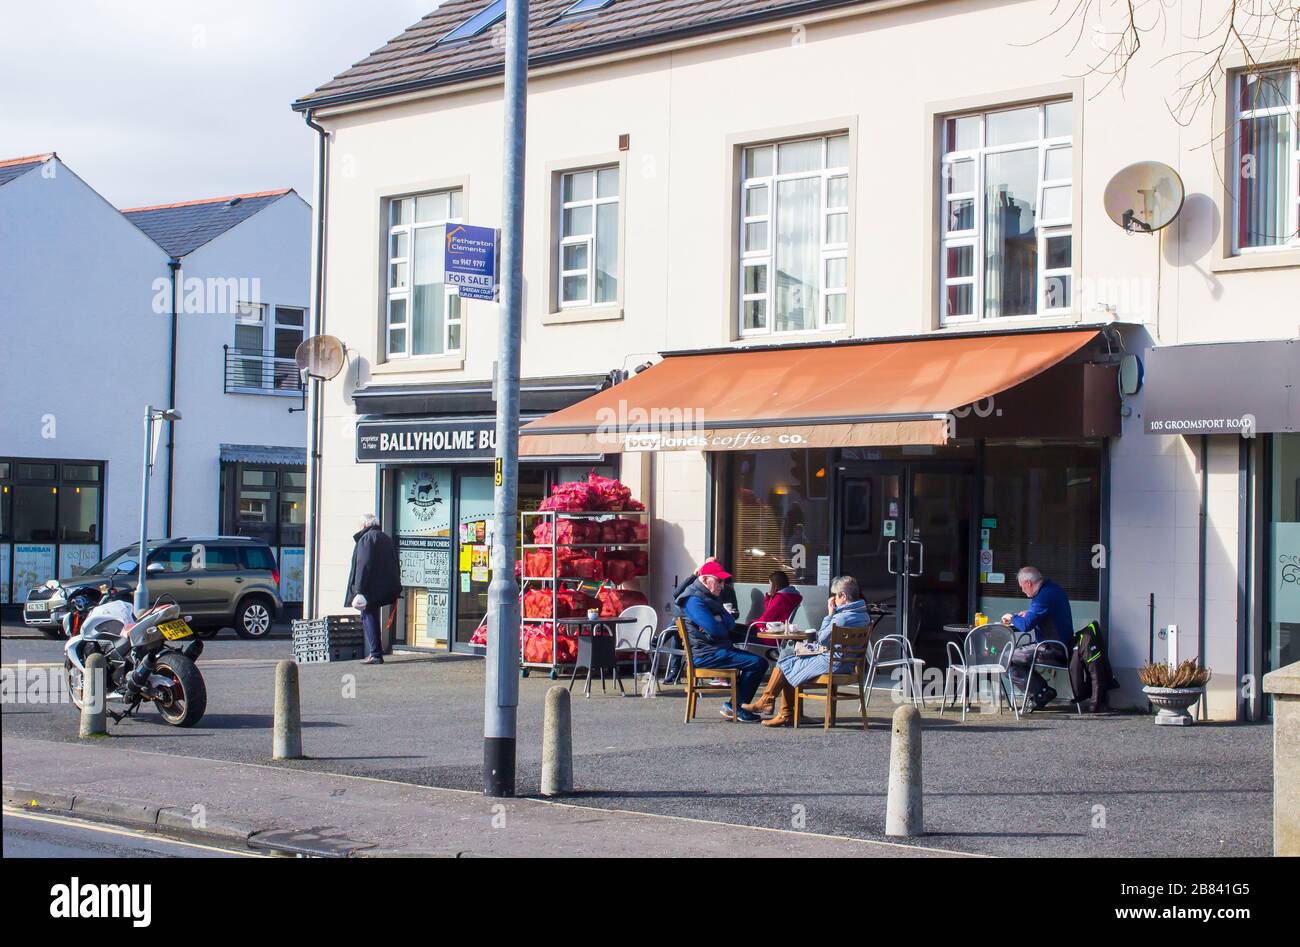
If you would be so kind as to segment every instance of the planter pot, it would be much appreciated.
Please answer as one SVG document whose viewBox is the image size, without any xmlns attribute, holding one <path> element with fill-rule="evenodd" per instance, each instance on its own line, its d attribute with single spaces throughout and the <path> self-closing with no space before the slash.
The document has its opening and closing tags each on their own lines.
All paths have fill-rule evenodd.
<svg viewBox="0 0 1300 947">
<path fill-rule="evenodd" d="M 1199 700 L 1204 693 L 1205 687 L 1185 688 L 1172 688 L 1145 686 L 1143 690 L 1153 706 L 1160 710 L 1155 719 L 1156 725 L 1180 726 L 1192 725 L 1194 720 L 1187 710 Z"/>
</svg>

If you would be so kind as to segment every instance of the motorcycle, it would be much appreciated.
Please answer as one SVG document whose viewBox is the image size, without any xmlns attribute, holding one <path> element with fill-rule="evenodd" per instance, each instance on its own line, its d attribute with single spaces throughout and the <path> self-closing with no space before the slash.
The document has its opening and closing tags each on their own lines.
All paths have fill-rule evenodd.
<svg viewBox="0 0 1300 947">
<path fill-rule="evenodd" d="M 154 703 L 165 723 L 177 727 L 194 727 L 205 714 L 207 697 L 204 680 L 195 662 L 204 648 L 187 621 L 180 616 L 178 604 L 159 599 L 153 607 L 136 616 L 130 600 L 131 591 L 110 583 L 78 589 L 70 595 L 61 620 L 68 639 L 64 646 L 66 682 L 76 708 L 82 709 L 86 662 L 93 653 L 103 654 L 106 663 L 105 700 L 126 707 L 123 711 L 105 710 L 117 722 L 134 715 L 143 703 Z"/>
</svg>

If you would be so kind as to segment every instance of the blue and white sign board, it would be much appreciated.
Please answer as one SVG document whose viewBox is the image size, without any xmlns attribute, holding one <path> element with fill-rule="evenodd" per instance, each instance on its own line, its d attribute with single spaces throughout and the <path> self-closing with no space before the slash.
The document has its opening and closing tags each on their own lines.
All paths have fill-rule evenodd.
<svg viewBox="0 0 1300 947">
<path fill-rule="evenodd" d="M 449 226 L 446 235 L 445 264 L 446 284 L 457 287 L 458 295 L 462 298 L 495 301 L 497 285 L 497 255 L 498 231 L 492 228 L 458 224 Z"/>
</svg>

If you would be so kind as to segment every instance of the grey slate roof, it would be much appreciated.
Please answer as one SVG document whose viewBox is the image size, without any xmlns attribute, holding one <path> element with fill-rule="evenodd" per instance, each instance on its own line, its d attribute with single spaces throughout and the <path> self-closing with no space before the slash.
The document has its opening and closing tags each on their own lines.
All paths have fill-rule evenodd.
<svg viewBox="0 0 1300 947">
<path fill-rule="evenodd" d="M 9 182 L 38 167 L 46 161 L 56 156 L 52 153 L 43 154 L 0 161 L 0 187 Z"/>
<path fill-rule="evenodd" d="M 224 463 L 236 462 L 283 466 L 304 466 L 306 462 L 306 453 L 305 448 L 270 446 L 223 444 L 220 447 L 220 461 Z"/>
<path fill-rule="evenodd" d="M 183 257 L 290 193 L 293 189 L 281 189 L 273 191 L 122 210 L 123 214 L 172 256 Z"/>
<path fill-rule="evenodd" d="M 530 62 L 533 66 L 593 56 L 614 50 L 649 45 L 682 37 L 721 31 L 743 25 L 840 7 L 871 7 L 869 0 L 614 0 L 612 5 L 592 15 L 558 19 L 574 0 L 532 0 L 530 7 Z M 439 7 L 377 51 L 294 103 L 294 109 L 303 110 L 331 103 L 362 100 L 430 86 L 460 82 L 502 72 L 504 49 L 494 38 L 495 27 L 469 40 L 437 46 L 439 40 L 488 5 L 492 0 L 446 0 Z"/>
</svg>

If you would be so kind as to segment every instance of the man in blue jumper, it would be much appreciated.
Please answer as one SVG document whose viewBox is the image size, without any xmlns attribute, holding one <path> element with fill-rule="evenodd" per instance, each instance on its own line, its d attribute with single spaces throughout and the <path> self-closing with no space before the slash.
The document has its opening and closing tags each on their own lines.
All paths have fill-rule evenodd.
<svg viewBox="0 0 1300 947">
<path fill-rule="evenodd" d="M 1002 623 L 1022 632 L 1035 632 L 1038 642 L 1057 640 L 1064 644 L 1063 665 L 1068 665 L 1071 645 L 1074 637 L 1072 614 L 1067 595 L 1059 585 L 1044 578 L 1038 568 L 1027 566 L 1020 569 L 1017 576 L 1019 586 L 1025 596 L 1031 599 L 1029 608 L 1014 615 L 1008 614 L 1002 615 Z M 1058 695 L 1037 673 L 1029 675 L 1029 667 L 1035 646 L 1027 645 L 1014 650 L 1010 664 L 1010 675 L 1015 685 L 1023 691 L 1027 687 L 1032 710 L 1040 710 Z M 1054 663 L 1059 656 L 1054 648 L 1049 656 L 1040 651 Z"/>
<path fill-rule="evenodd" d="M 726 608 L 721 595 L 726 581 L 732 578 L 716 561 L 709 560 L 701 567 L 694 581 L 677 597 L 676 602 L 690 640 L 694 665 L 698 668 L 734 668 L 740 671 L 736 697 L 741 705 L 751 702 L 768 668 L 768 663 L 763 657 L 741 649 L 733 643 L 731 634 L 736 625 L 736 617 Z M 763 719 L 758 714 L 732 707 L 729 701 L 722 706 L 722 715 L 729 719 L 737 714 L 741 722 L 755 722 Z"/>
</svg>

